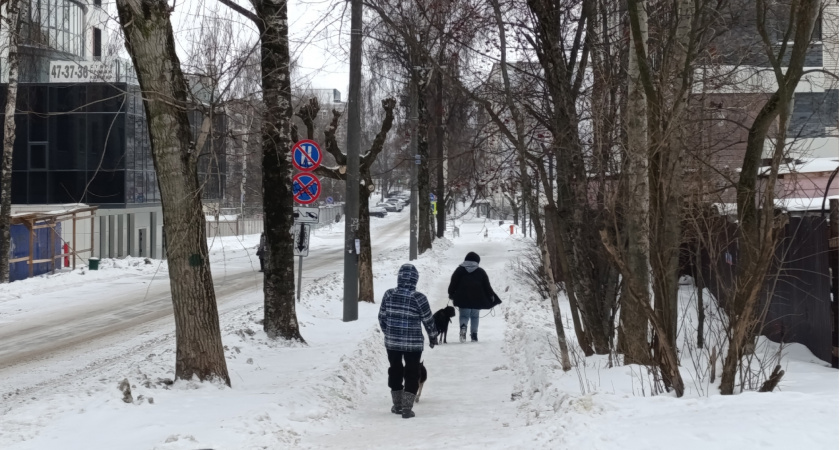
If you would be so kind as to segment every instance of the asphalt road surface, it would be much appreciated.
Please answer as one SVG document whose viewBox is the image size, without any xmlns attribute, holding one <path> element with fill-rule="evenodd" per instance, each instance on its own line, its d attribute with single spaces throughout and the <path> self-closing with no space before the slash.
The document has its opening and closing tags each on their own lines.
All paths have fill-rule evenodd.
<svg viewBox="0 0 840 450">
<path fill-rule="evenodd" d="M 0 327 L 0 394 L 6 394 L 11 387 L 17 390 L 34 388 L 56 378 L 72 375 L 72 370 L 83 370 L 86 366 L 104 364 L 111 358 L 118 358 L 147 344 L 170 338 L 169 334 L 174 330 L 168 275 L 154 277 L 146 275 L 126 281 L 129 286 L 112 295 L 102 292 L 102 287 L 95 282 L 68 287 L 60 291 L 43 294 L 65 296 L 69 299 L 88 298 L 97 300 L 83 302 L 81 306 L 68 302 L 68 306 L 49 309 L 49 314 L 42 314 L 37 311 L 17 316 Z M 262 290 L 262 275 L 254 270 L 259 267 L 254 255 L 243 256 L 249 261 L 236 263 L 214 264 L 212 267 L 217 300 L 220 314 L 243 306 L 242 293 Z M 316 279 L 340 271 L 343 251 L 341 238 L 333 245 L 313 251 L 304 260 L 304 279 Z M 376 221 L 374 252 L 407 245 L 408 215 L 397 213 Z"/>
</svg>

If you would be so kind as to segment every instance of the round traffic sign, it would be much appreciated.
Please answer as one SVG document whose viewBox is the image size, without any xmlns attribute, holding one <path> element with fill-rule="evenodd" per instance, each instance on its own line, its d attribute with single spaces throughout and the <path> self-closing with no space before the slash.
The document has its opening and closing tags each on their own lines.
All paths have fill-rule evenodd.
<svg viewBox="0 0 840 450">
<path fill-rule="evenodd" d="M 313 203 L 319 196 L 321 192 L 321 187 L 320 180 L 314 175 L 310 173 L 299 173 L 293 176 L 293 195 L 296 202 L 304 205 Z"/>
<path fill-rule="evenodd" d="M 323 155 L 320 148 L 317 143 L 311 140 L 300 140 L 292 148 L 293 157 L 292 162 L 295 168 L 302 171 L 310 171 L 315 169 L 320 166 Z"/>
</svg>

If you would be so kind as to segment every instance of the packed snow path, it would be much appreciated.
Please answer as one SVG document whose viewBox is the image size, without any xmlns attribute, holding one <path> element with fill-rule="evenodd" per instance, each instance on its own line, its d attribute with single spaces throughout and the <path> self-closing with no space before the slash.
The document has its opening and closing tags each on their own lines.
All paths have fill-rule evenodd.
<svg viewBox="0 0 840 450">
<path fill-rule="evenodd" d="M 361 396 L 356 405 L 342 417 L 337 428 L 328 424 L 302 441 L 306 448 L 380 449 L 397 448 L 448 448 L 469 449 L 504 448 L 521 445 L 522 421 L 516 418 L 516 405 L 511 396 L 515 382 L 503 346 L 506 330 L 503 304 L 492 311 L 482 311 L 479 323 L 478 342 L 459 343 L 458 315 L 453 318 L 449 328 L 447 344 L 440 344 L 432 349 L 425 347 L 423 359 L 428 372 L 428 380 L 423 388 L 420 402 L 413 407 L 417 417 L 405 419 L 390 412 L 391 403 L 390 390 L 387 384 L 387 361 L 383 344 L 380 339 L 381 352 L 371 355 L 380 359 L 366 395 Z M 452 273 L 468 252 L 475 251 L 481 256 L 481 265 L 488 273 L 493 288 L 504 301 L 509 296 L 504 292 L 511 282 L 505 265 L 512 256 L 509 247 L 492 242 L 477 244 L 474 239 L 462 240 L 455 238 L 441 259 L 445 263 L 440 267 L 430 267 L 419 260 L 420 280 L 417 290 L 427 295 L 433 312 L 448 305 L 447 290 Z M 392 280 L 381 280 L 378 284 L 382 291 L 396 285 L 395 275 Z M 483 233 L 480 225 L 461 232 Z"/>
</svg>

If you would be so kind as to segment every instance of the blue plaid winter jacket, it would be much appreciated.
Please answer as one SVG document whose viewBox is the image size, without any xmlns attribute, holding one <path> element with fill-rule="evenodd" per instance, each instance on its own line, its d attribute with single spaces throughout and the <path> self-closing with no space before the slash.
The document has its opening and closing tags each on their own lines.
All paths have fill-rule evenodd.
<svg viewBox="0 0 840 450">
<path fill-rule="evenodd" d="M 378 317 L 381 328 L 385 336 L 385 347 L 389 350 L 408 352 L 422 352 L 424 348 L 424 340 L 421 328 L 421 320 L 428 334 L 433 339 L 438 333 L 435 327 L 433 317 L 426 296 L 414 290 L 419 279 L 419 273 L 413 265 L 405 264 L 399 269 L 397 287 L 387 290 L 382 300 Z"/>
</svg>

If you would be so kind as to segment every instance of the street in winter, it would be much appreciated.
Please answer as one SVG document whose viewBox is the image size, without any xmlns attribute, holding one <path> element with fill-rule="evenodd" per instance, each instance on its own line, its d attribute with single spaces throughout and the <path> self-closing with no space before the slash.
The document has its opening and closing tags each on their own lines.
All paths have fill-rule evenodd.
<svg viewBox="0 0 840 450">
<path fill-rule="evenodd" d="M 654 382 L 645 366 L 612 364 L 608 355 L 585 358 L 575 349 L 575 368 L 564 373 L 554 350 L 556 340 L 550 302 L 540 299 L 518 271 L 529 241 L 495 220 L 466 216 L 460 226 L 460 237 L 437 239 L 434 248 L 414 262 L 420 274 L 417 290 L 426 294 L 434 311 L 446 306 L 450 275 L 469 251 L 477 252 L 503 304 L 481 314 L 479 342 L 459 343 L 456 316 L 449 330 L 448 342 L 422 352 L 429 376 L 410 421 L 391 414 L 385 350 L 377 319 L 378 302 L 385 290 L 396 286 L 397 269 L 408 260 L 408 228 L 403 216 L 392 216 L 374 224 L 373 232 L 384 238 L 373 246 L 377 304 L 360 304 L 359 321 L 342 323 L 340 245 L 343 227 L 341 223 L 314 231 L 297 315 L 306 344 L 268 340 L 262 329 L 262 283 L 255 254 L 258 235 L 223 238 L 210 242 L 213 275 L 217 287 L 222 335 L 232 385 L 182 380 L 173 382 L 174 332 L 168 297 L 167 263 L 133 258 L 103 260 L 97 272 L 83 269 L 17 282 L 5 287 L 0 298 L 0 373 L 2 396 L 0 447 L 7 449 L 97 449 L 420 448 L 546 448 L 651 449 L 836 448 L 838 441 L 838 373 L 797 343 L 781 348 L 785 376 L 776 392 L 721 396 L 708 377 L 708 359 L 691 353 L 691 319 L 681 325 L 682 369 L 687 391 L 683 398 L 652 392 Z M 681 287 L 680 310 L 685 313 L 697 308 L 691 285 Z M 762 338 L 758 343 L 762 354 L 774 354 L 780 347 Z M 120 386 L 125 379 L 131 387 L 128 403 Z M 567 324 L 571 348 L 575 346 L 571 324 Z M 568 318 L 568 301 L 559 302 Z"/>
<path fill-rule="evenodd" d="M 283 449 L 834 450 L 840 447 L 839 307 L 840 188 L 840 13 L 834 0 L 0 0 L 0 121 L 0 450 L 234 450 Z"/>
</svg>

